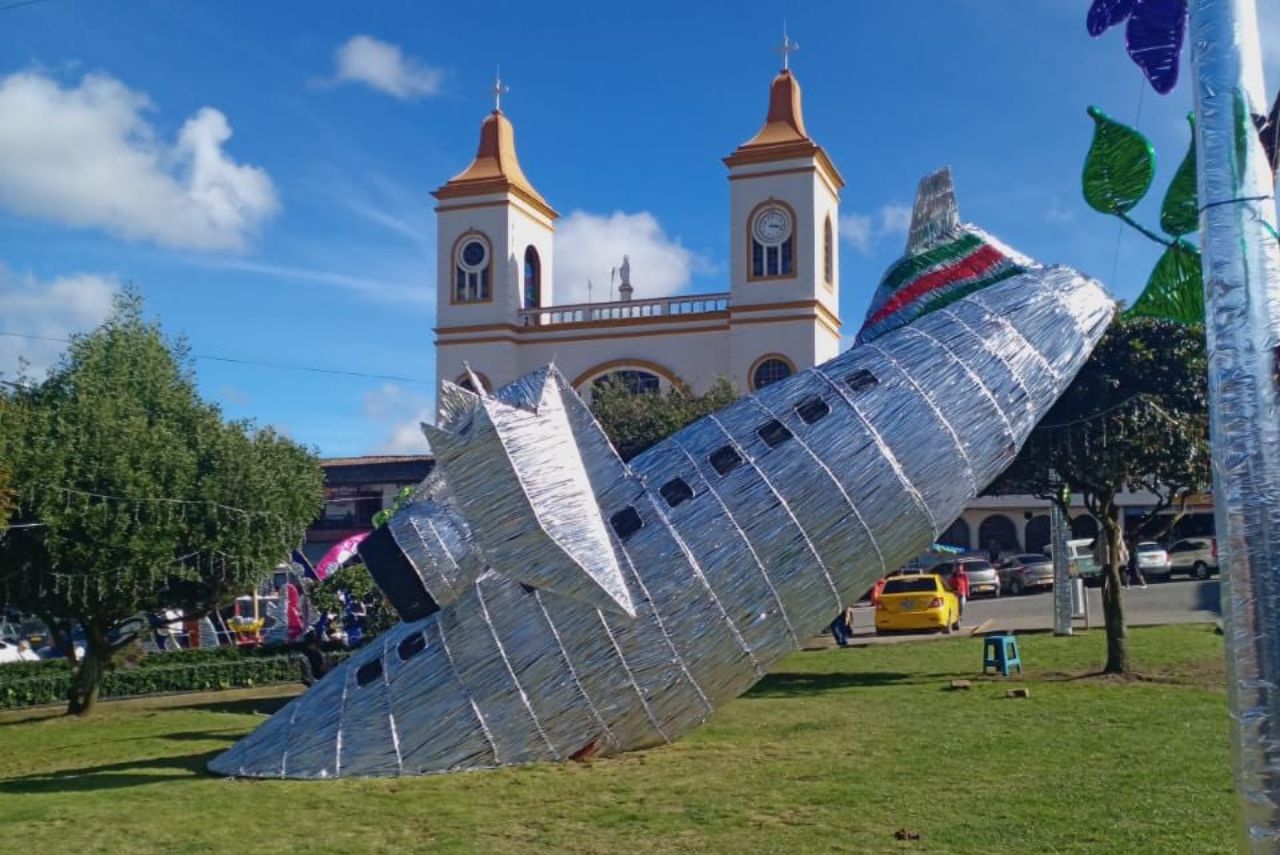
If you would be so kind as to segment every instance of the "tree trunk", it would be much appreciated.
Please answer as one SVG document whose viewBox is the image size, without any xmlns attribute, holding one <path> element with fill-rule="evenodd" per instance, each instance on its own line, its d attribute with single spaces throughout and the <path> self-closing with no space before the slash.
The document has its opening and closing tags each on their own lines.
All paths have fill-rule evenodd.
<svg viewBox="0 0 1280 855">
<path fill-rule="evenodd" d="M 110 666 L 115 651 L 108 643 L 104 632 L 94 627 L 86 627 L 86 648 L 85 655 L 73 669 L 68 695 L 68 715 L 84 716 L 90 714 L 97 703 L 103 679 Z"/>
<path fill-rule="evenodd" d="M 1123 569 L 1118 554 L 1121 537 L 1114 506 L 1108 503 L 1102 516 L 1103 532 L 1106 538 L 1108 559 L 1104 572 L 1104 582 L 1102 590 L 1102 600 L 1107 640 L 1107 656 L 1104 674 L 1124 674 L 1129 672 L 1129 654 L 1127 632 L 1122 596 L 1122 577 Z"/>
</svg>

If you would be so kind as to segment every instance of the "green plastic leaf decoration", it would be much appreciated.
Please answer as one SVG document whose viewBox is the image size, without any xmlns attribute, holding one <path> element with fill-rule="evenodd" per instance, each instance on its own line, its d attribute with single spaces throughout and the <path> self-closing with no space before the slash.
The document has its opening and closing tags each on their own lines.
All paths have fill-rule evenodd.
<svg viewBox="0 0 1280 855">
<path fill-rule="evenodd" d="M 1147 193 L 1155 174 L 1155 152 L 1148 140 L 1132 128 L 1112 120 L 1097 108 L 1090 106 L 1088 112 L 1095 122 L 1095 129 L 1092 143 L 1086 158 L 1082 181 L 1084 197 L 1087 203 L 1097 211 L 1108 214 L 1125 213 L 1134 207 Z"/>
<path fill-rule="evenodd" d="M 1165 251 L 1155 266 L 1144 290 L 1132 307 L 1125 313 L 1127 317 L 1154 317 L 1189 324 L 1202 324 L 1204 320 L 1204 307 L 1201 260 L 1200 251 L 1186 241 L 1178 240 Z"/>
<path fill-rule="evenodd" d="M 1194 131 L 1194 114 L 1188 114 L 1188 121 L 1191 126 L 1192 134 L 1191 140 L 1187 153 L 1172 179 L 1163 201 L 1160 216 L 1161 227 L 1165 233 L 1176 238 L 1198 230 L 1198 202 L 1196 178 L 1196 153 Z"/>
</svg>

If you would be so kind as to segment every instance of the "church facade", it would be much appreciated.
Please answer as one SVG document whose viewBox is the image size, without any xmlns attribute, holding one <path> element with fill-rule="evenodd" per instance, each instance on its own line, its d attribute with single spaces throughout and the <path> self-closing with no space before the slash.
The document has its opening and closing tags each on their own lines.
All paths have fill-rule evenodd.
<svg viewBox="0 0 1280 855">
<path fill-rule="evenodd" d="M 462 172 L 437 189 L 437 377 L 471 386 L 467 367 L 489 391 L 553 360 L 578 391 L 589 395 L 593 384 L 612 377 L 639 391 L 675 387 L 702 392 L 723 375 L 741 390 L 752 390 L 837 356 L 840 342 L 839 195 L 844 182 L 834 164 L 805 128 L 799 82 L 785 66 L 771 83 L 766 120 L 758 132 L 724 159 L 729 181 L 730 279 L 727 291 L 645 299 L 642 269 L 631 284 L 625 263 L 619 301 L 559 305 L 554 290 L 554 236 L 557 213 L 523 173 L 517 157 L 512 122 L 497 108 L 484 119 L 475 160 Z"/>
<path fill-rule="evenodd" d="M 489 392 L 553 360 L 578 391 L 588 397 L 594 384 L 614 377 L 638 392 L 678 387 L 702 393 L 722 376 L 749 392 L 837 356 L 841 340 L 838 222 L 843 177 L 804 125 L 800 84 L 786 65 L 771 81 L 766 119 L 757 133 L 724 158 L 729 184 L 730 276 L 727 291 L 645 299 L 642 270 L 631 284 L 625 266 L 619 300 L 584 304 L 557 304 L 554 289 L 556 212 L 525 175 L 517 158 L 513 125 L 498 108 L 483 120 L 477 153 L 470 166 L 437 189 L 437 277 L 436 378 L 472 387 L 472 376 Z M 1048 502 L 1030 496 L 979 497 L 938 539 L 943 544 L 1004 554 L 1040 550 L 1048 541 Z M 1082 506 L 1072 510 L 1074 535 L 1091 538 L 1097 525 Z M 1135 507 L 1150 503 L 1150 497 L 1134 496 Z"/>
</svg>

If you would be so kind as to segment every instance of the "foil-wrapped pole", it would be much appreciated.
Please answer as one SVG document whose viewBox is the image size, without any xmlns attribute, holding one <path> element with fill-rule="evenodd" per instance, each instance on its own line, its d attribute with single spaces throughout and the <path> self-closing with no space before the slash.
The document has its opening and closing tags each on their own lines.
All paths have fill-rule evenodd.
<svg viewBox="0 0 1280 855">
<path fill-rule="evenodd" d="M 1223 572 L 1222 599 L 1238 790 L 1243 802 L 1242 852 L 1274 852 L 1280 843 L 1280 577 L 1280 413 L 1277 409 L 1277 345 L 1280 338 L 1280 247 L 1275 239 L 1276 207 L 1271 174 L 1250 116 L 1266 112 L 1255 0 L 1196 0 L 1191 7 L 1191 53 L 1195 100 L 1198 185 L 1204 265 L 1215 514 Z"/>
<path fill-rule="evenodd" d="M 1058 636 L 1069 636 L 1073 634 L 1073 586 L 1074 582 L 1069 573 L 1068 538 L 1068 525 L 1061 501 L 1055 500 L 1050 502 L 1050 518 L 1054 580 L 1053 604 L 1054 612 L 1054 634 Z"/>
</svg>

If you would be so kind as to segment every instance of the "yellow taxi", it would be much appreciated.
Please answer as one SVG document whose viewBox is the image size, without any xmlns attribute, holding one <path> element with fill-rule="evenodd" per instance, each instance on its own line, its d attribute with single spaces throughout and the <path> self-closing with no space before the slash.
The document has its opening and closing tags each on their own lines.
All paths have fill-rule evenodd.
<svg viewBox="0 0 1280 855">
<path fill-rule="evenodd" d="M 960 612 L 958 598 L 941 576 L 934 574 L 896 575 L 886 579 L 875 609 L 874 623 L 877 632 L 920 630 L 939 630 L 948 634 L 958 628 Z"/>
</svg>

